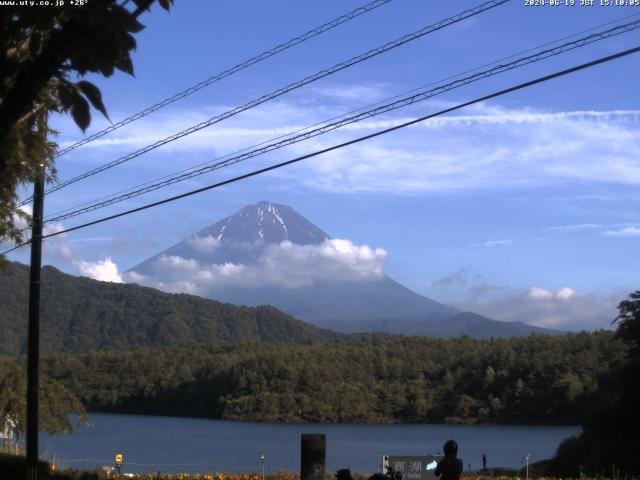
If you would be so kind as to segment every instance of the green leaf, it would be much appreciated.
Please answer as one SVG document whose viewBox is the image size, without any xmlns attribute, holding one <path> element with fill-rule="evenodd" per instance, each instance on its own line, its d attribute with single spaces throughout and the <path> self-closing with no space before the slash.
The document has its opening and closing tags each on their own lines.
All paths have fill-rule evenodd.
<svg viewBox="0 0 640 480">
<path fill-rule="evenodd" d="M 76 83 L 77 86 L 88 100 L 90 101 L 91 105 L 103 114 L 106 118 L 110 120 L 105 107 L 103 103 L 100 90 L 93 84 L 87 81 L 81 81 Z"/>
<path fill-rule="evenodd" d="M 98 68 L 100 72 L 101 72 L 103 76 L 107 77 L 111 76 L 114 72 L 114 64 L 111 58 L 100 57 L 97 55 L 96 59 L 98 63 Z"/>
<path fill-rule="evenodd" d="M 89 105 L 85 98 L 78 94 L 74 99 L 73 107 L 72 105 L 71 110 L 71 114 L 76 124 L 82 129 L 83 133 L 90 124 L 90 110 Z"/>
<path fill-rule="evenodd" d="M 69 85 L 69 83 L 65 81 L 66 82 L 58 84 L 57 90 L 58 96 L 62 107 L 65 111 L 70 109 L 73 105 L 74 101 L 74 88 Z"/>
<path fill-rule="evenodd" d="M 170 11 L 169 10 L 173 4 L 173 0 L 159 0 L 159 3 L 162 8 L 168 11 Z"/>
<path fill-rule="evenodd" d="M 115 67 L 133 76 L 134 76 L 134 69 L 132 61 L 128 54 L 123 54 L 117 59 L 115 63 Z"/>
<path fill-rule="evenodd" d="M 137 33 L 145 28 L 136 18 L 133 14 L 126 9 L 119 5 L 114 5 L 111 15 L 112 13 L 113 18 L 125 31 L 130 32 Z"/>
</svg>

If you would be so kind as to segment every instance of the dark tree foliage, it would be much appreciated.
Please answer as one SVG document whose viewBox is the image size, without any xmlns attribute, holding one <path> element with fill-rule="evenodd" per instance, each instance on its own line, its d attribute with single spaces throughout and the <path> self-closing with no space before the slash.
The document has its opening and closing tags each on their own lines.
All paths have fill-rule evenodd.
<svg viewBox="0 0 640 480">
<path fill-rule="evenodd" d="M 640 360 L 640 290 L 630 294 L 628 300 L 622 301 L 619 305 L 619 314 L 615 321 L 618 325 L 616 335 L 627 343 L 629 347 L 629 355 L 632 360 Z"/>
<path fill-rule="evenodd" d="M 299 342 L 341 339 L 346 335 L 318 328 L 295 319 L 273 307 L 265 306 L 256 308 L 240 307 L 185 294 L 171 294 L 136 285 L 102 282 L 65 274 L 52 267 L 43 267 L 41 281 L 41 352 L 63 351 L 77 353 L 106 350 L 129 350 L 146 346 L 171 345 L 194 342 L 222 344 L 241 341 L 260 340 L 268 342 Z M 17 355 L 26 352 L 27 318 L 29 271 L 27 266 L 14 262 L 7 262 L 6 269 L 0 269 L 0 354 Z"/>
<path fill-rule="evenodd" d="M 88 423 L 88 418 L 82 404 L 76 396 L 59 382 L 44 374 L 39 380 L 39 428 L 51 434 L 69 432 L 82 423 Z M 0 426 L 10 425 L 17 437 L 26 432 L 27 416 L 26 395 L 27 387 L 27 375 L 25 365 L 21 362 L 15 362 L 13 366 L 8 368 L 0 374 Z M 72 421 L 70 417 L 72 414 L 77 416 L 78 422 Z"/>
<path fill-rule="evenodd" d="M 43 370 L 77 394 L 89 411 L 208 417 L 239 420 L 345 422 L 438 422 L 461 423 L 560 424 L 581 422 L 584 411 L 597 395 L 599 376 L 623 363 L 625 352 L 622 343 L 610 331 L 556 336 L 533 336 L 506 340 L 484 341 L 462 338 L 450 340 L 415 337 L 380 338 L 300 344 L 256 343 L 222 346 L 191 345 L 141 349 L 131 352 L 107 352 L 78 355 L 56 354 L 42 359 Z"/>
<path fill-rule="evenodd" d="M 77 125 L 84 131 L 91 122 L 90 106 L 107 115 L 99 89 L 92 83 L 74 78 L 95 72 L 110 77 L 116 69 L 133 75 L 133 63 L 130 55 L 137 45 L 133 35 L 145 28 L 137 19 L 143 11 L 147 10 L 156 0 L 139 0 L 119 2 L 115 0 L 91 0 L 80 6 L 52 6 L 4 5 L 0 17 L 0 237 L 10 236 L 19 241 L 20 236 L 15 224 L 15 216 L 26 217 L 17 207 L 16 189 L 19 184 L 31 181 L 41 172 L 43 161 L 53 177 L 55 173 L 50 154 L 47 158 L 30 154 L 33 150 L 42 151 L 46 140 L 40 139 L 34 146 L 33 135 L 35 130 L 34 119 L 37 115 L 51 111 L 70 113 Z M 174 0 L 158 0 L 160 5 L 168 10 Z"/>
<path fill-rule="evenodd" d="M 619 474 L 634 476 L 640 475 L 640 410 L 637 405 L 640 398 L 640 291 L 636 291 L 619 304 L 618 329 L 615 335 L 624 342 L 627 354 L 623 363 L 600 376 L 598 380 L 600 395 L 586 416 L 581 435 L 565 441 L 559 448 L 554 462 L 556 471 L 564 475 L 577 475 L 582 472 L 593 475 L 603 475 Z"/>
</svg>

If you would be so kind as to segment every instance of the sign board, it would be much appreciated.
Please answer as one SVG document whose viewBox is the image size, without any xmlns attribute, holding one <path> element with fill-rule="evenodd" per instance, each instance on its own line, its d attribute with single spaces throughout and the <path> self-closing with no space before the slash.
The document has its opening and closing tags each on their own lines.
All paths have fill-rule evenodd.
<svg viewBox="0 0 640 480">
<path fill-rule="evenodd" d="M 309 434 L 301 433 L 301 472 L 300 476 L 301 480 L 323 480 L 325 476 L 326 444 L 326 435 L 323 433 L 313 433 Z"/>
<path fill-rule="evenodd" d="M 123 454 L 119 453 L 118 452 L 115 456 L 115 465 L 119 467 L 122 465 L 123 461 Z"/>
<path fill-rule="evenodd" d="M 408 456 L 386 455 L 382 457 L 382 474 L 400 472 L 402 475 L 402 480 L 438 480 L 434 473 L 437 464 L 443 457 L 439 455 Z"/>
</svg>

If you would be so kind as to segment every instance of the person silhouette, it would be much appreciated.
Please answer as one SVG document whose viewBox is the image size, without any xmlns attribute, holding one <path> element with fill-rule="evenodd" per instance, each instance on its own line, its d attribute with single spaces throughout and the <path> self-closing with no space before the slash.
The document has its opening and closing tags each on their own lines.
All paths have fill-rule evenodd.
<svg viewBox="0 0 640 480">
<path fill-rule="evenodd" d="M 436 476 L 440 476 L 440 480 L 459 480 L 461 474 L 463 470 L 463 464 L 462 460 L 457 458 L 458 446 L 456 440 L 448 440 L 443 447 L 444 457 L 438 464 L 434 472 Z"/>
<path fill-rule="evenodd" d="M 483 453 L 482 457 L 483 469 L 483 470 L 487 470 L 487 459 L 486 454 Z"/>
</svg>

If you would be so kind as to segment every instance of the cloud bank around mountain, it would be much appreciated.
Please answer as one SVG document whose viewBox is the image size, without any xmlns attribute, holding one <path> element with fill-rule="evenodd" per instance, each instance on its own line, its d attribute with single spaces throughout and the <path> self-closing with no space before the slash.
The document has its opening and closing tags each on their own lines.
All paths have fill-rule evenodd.
<svg viewBox="0 0 640 480">
<path fill-rule="evenodd" d="M 371 247 L 367 245 L 356 245 L 349 240 L 339 239 L 329 239 L 318 245 L 298 245 L 288 241 L 277 244 L 269 244 L 263 249 L 255 263 L 247 264 L 238 263 L 206 264 L 195 260 L 172 255 L 159 257 L 152 266 L 153 275 L 141 275 L 135 271 L 123 273 L 124 281 L 134 282 L 168 291 L 202 294 L 226 287 L 264 287 L 275 286 L 295 289 L 322 283 L 349 282 L 378 280 L 384 277 L 384 263 L 388 255 L 384 249 Z M 198 246 L 212 244 L 206 239 L 194 240 Z"/>
<path fill-rule="evenodd" d="M 603 296 L 589 293 L 581 293 L 569 287 L 564 287 L 554 290 L 531 285 L 528 289 L 510 290 L 501 295 L 489 298 L 476 297 L 461 303 L 458 307 L 473 311 L 501 321 L 520 321 L 541 327 L 564 330 L 576 330 L 583 329 L 587 330 L 612 328 L 611 323 L 617 315 L 617 304 L 624 299 L 624 294 Z"/>
<path fill-rule="evenodd" d="M 525 288 L 515 288 L 508 285 L 495 285 L 488 281 L 480 274 L 476 274 L 468 267 L 463 267 L 433 282 L 431 288 L 438 288 L 441 295 L 456 289 L 467 298 L 453 303 L 458 308 L 465 311 L 471 311 L 501 321 L 519 321 L 541 327 L 563 330 L 588 330 L 613 328 L 611 323 L 617 315 L 617 306 L 629 292 L 619 292 L 603 295 L 579 291 L 573 287 L 565 286 L 556 289 L 535 285 Z"/>
</svg>

